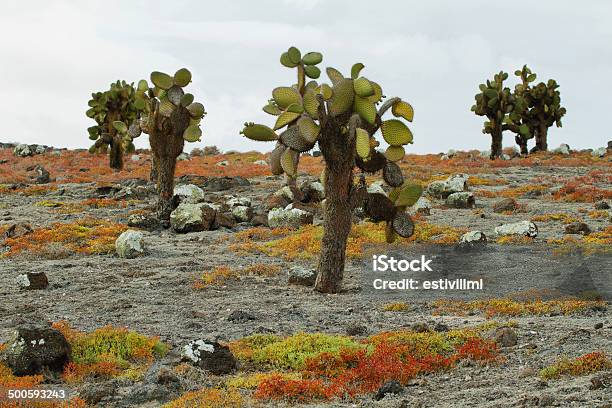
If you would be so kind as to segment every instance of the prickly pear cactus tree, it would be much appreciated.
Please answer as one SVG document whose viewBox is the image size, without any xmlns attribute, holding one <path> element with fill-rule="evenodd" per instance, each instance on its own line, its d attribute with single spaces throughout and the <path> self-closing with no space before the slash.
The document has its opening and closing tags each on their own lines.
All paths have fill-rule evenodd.
<svg viewBox="0 0 612 408">
<path fill-rule="evenodd" d="M 141 135 L 136 122 L 138 114 L 138 109 L 133 84 L 129 84 L 124 81 L 118 81 L 111 84 L 110 89 L 104 92 L 97 92 L 92 94 L 92 98 L 88 102 L 89 108 L 86 112 L 87 116 L 95 120 L 97 124 L 88 128 L 89 138 L 95 142 L 88 150 L 92 153 L 97 153 L 109 151 L 109 163 L 111 168 L 120 171 L 123 167 L 123 154 L 134 151 L 133 139 Z"/>
<path fill-rule="evenodd" d="M 405 156 L 404 146 L 413 142 L 413 135 L 404 122 L 413 120 L 413 109 L 410 104 L 396 97 L 388 99 L 377 108 L 384 98 L 380 85 L 360 75 L 364 65 L 360 63 L 353 65 L 349 78 L 333 68 L 325 69 L 331 84 L 317 82 L 321 72 L 317 66 L 323 59 L 319 52 L 310 52 L 303 56 L 297 48 L 292 47 L 279 58 L 282 65 L 297 69 L 297 84 L 275 88 L 269 101 L 263 110 L 277 118 L 272 128 L 261 124 L 247 123 L 241 133 L 252 140 L 277 142 L 270 158 L 271 171 L 276 175 L 285 173 L 291 177 L 297 176 L 300 153 L 310 151 L 317 143 L 326 163 L 321 178 L 326 196 L 324 204 L 324 230 L 315 289 L 321 292 L 334 293 L 340 291 L 343 276 L 347 238 L 351 229 L 353 209 L 361 206 L 372 221 L 386 223 L 387 240 L 392 243 L 398 236 L 409 237 L 414 233 L 414 224 L 405 209 L 417 201 L 422 190 L 418 184 L 406 182 L 397 163 Z M 365 173 L 382 173 L 383 180 L 395 189 L 388 196 L 381 193 L 367 193 Z M 374 136 L 380 130 L 389 147 L 383 153 L 376 149 L 379 145 Z M 387 120 L 380 119 L 390 109 L 394 118 Z M 355 168 L 361 170 L 361 175 L 355 180 Z"/>
<path fill-rule="evenodd" d="M 151 88 L 146 80 L 139 81 L 136 93 L 136 102 L 143 110 L 138 123 L 141 130 L 149 135 L 150 144 L 153 156 L 153 172 L 157 174 L 157 189 L 159 196 L 157 208 L 159 220 L 167 224 L 172 208 L 172 200 L 174 185 L 174 177 L 177 159 L 183 150 L 185 141 L 190 142 L 195 142 L 200 140 L 202 133 L 200 126 L 200 121 L 206 113 L 202 104 L 194 101 L 194 96 L 189 93 L 185 93 L 184 89 L 191 81 L 191 72 L 183 67 L 177 71 L 173 76 L 157 71 L 150 73 Z"/>
<path fill-rule="evenodd" d="M 521 83 L 517 84 L 513 93 L 515 99 L 514 104 L 514 108 L 505 119 L 503 130 L 510 130 L 515 133 L 515 142 L 519 145 L 521 154 L 528 155 L 527 141 L 535 137 L 536 124 L 527 115 L 529 107 L 530 101 L 529 93 L 530 89 L 530 83 L 534 81 L 536 76 L 525 64 L 522 69 L 515 71 L 515 75 L 520 78 Z"/>
<path fill-rule="evenodd" d="M 492 141 L 490 158 L 494 159 L 502 155 L 502 133 L 504 129 L 504 125 L 508 120 L 509 114 L 514 110 L 515 98 L 508 87 L 504 87 L 504 82 L 508 77 L 507 73 L 502 71 L 494 75 L 493 81 L 487 80 L 485 84 L 479 84 L 480 93 L 475 95 L 476 104 L 470 108 L 477 115 L 486 117 L 487 119 L 484 123 L 483 133 L 491 135 Z"/>
<path fill-rule="evenodd" d="M 517 115 L 521 123 L 528 127 L 530 135 L 535 135 L 536 144 L 532 151 L 546 151 L 548 148 L 547 142 L 548 128 L 556 124 L 557 127 L 561 127 L 562 123 L 561 119 L 566 113 L 566 109 L 561 106 L 561 100 L 559 86 L 555 80 L 551 79 L 545 83 L 541 82 L 534 86 L 530 84 L 536 80 L 536 75 L 525 65 L 522 69 L 515 72 L 522 82 L 516 86 L 515 91 L 516 98 L 522 100 L 524 105 Z M 520 150 L 524 150 L 523 145 Z"/>
</svg>

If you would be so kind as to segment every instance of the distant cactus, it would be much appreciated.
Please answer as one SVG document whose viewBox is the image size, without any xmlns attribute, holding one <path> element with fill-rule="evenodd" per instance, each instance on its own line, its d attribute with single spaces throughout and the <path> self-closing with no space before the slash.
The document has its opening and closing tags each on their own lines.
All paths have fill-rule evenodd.
<svg viewBox="0 0 612 408">
<path fill-rule="evenodd" d="M 503 125 L 508 122 L 509 114 L 513 112 L 516 101 L 514 96 L 508 87 L 504 87 L 503 83 L 508 77 L 507 73 L 502 71 L 494 75 L 493 81 L 486 80 L 486 84 L 479 84 L 480 93 L 475 95 L 476 104 L 472 106 L 471 110 L 480 116 L 485 116 L 487 119 L 484 123 L 483 133 L 490 134 L 492 138 L 490 159 L 494 159 L 502 156 L 502 132 L 505 130 Z"/>
<path fill-rule="evenodd" d="M 544 151 L 548 150 L 547 141 L 548 128 L 554 124 L 558 127 L 562 126 L 561 118 L 565 115 L 566 109 L 561 106 L 561 102 L 559 86 L 555 80 L 550 79 L 546 83 L 542 82 L 534 86 L 529 85 L 536 80 L 536 75 L 526 65 L 520 70 L 515 71 L 515 75 L 521 78 L 522 83 L 515 87 L 515 95 L 517 99 L 522 99 L 524 107 L 517 114 L 515 119 L 524 125 L 523 132 L 517 136 L 517 142 L 521 147 L 521 151 L 526 150 L 526 140 L 534 136 L 535 134 L 536 144 L 532 151 Z"/>
<path fill-rule="evenodd" d="M 135 124 L 138 113 L 138 104 L 135 97 L 136 93 L 133 84 L 129 84 L 124 81 L 118 81 L 111 84 L 110 89 L 104 92 L 97 92 L 92 94 L 92 99 L 88 101 L 89 108 L 85 115 L 95 120 L 97 124 L 88 128 L 89 138 L 96 142 L 88 149 L 92 153 L 109 151 L 110 167 L 120 171 L 123 167 L 123 153 L 134 151 L 133 139 L 139 136 L 140 132 Z"/>
<path fill-rule="evenodd" d="M 195 102 L 192 94 L 184 92 L 183 88 L 191 82 L 191 72 L 184 68 L 179 70 L 172 76 L 156 71 L 151 73 L 150 78 L 154 87 L 150 88 L 146 80 L 139 81 L 136 92 L 136 103 L 144 110 L 138 123 L 139 129 L 148 134 L 153 155 L 153 173 L 157 174 L 157 189 L 159 196 L 157 209 L 159 220 L 167 224 L 172 208 L 172 200 L 174 185 L 174 179 L 177 157 L 182 153 L 185 141 L 190 142 L 199 141 L 202 134 L 200 127 L 200 121 L 206 113 L 202 104 Z"/>
<path fill-rule="evenodd" d="M 359 75 L 364 64 L 353 64 L 350 78 L 346 78 L 334 68 L 327 68 L 326 72 L 331 81 L 331 85 L 314 81 L 321 75 L 317 65 L 323 60 L 319 52 L 310 52 L 302 56 L 298 48 L 292 47 L 279 58 L 282 65 L 297 69 L 297 85 L 274 88 L 272 97 L 263 110 L 277 118 L 273 127 L 247 122 L 241 133 L 250 139 L 260 141 L 276 141 L 276 146 L 269 158 L 272 174 L 286 174 L 293 179 L 297 175 L 300 154 L 312 149 L 317 143 L 325 161 L 325 167 L 321 179 L 325 189 L 326 198 L 324 206 L 324 232 L 315 287 L 320 292 L 335 292 L 340 291 L 344 268 L 347 238 L 351 228 L 352 209 L 362 205 L 368 217 L 375 222 L 386 221 L 387 241 L 393 242 L 398 235 L 408 237 L 414 233 L 414 224 L 405 210 L 419 199 L 422 190 L 418 184 L 405 182 L 400 167 L 395 163 L 404 157 L 404 145 L 412 143 L 413 136 L 408 127 L 399 119 L 381 120 L 382 115 L 390 109 L 395 117 L 413 121 L 413 107 L 399 98 L 389 98 L 377 110 L 376 106 L 384 97 L 380 85 Z M 384 181 L 395 189 L 388 196 L 380 193 L 367 194 L 364 174 L 355 184 L 353 174 L 355 165 L 367 174 L 382 171 Z M 379 144 L 373 136 L 379 129 L 389 146 L 383 154 L 377 150 Z M 306 83 L 306 77 L 313 79 Z"/>
</svg>

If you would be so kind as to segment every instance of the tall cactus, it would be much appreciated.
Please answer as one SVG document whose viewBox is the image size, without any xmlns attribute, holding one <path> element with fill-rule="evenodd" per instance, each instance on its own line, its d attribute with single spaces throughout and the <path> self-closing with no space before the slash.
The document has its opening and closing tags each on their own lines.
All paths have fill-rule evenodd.
<svg viewBox="0 0 612 408">
<path fill-rule="evenodd" d="M 88 150 L 92 153 L 101 152 L 109 150 L 109 164 L 112 169 L 119 170 L 123 169 L 123 153 L 134 151 L 133 139 L 139 136 L 140 132 L 135 124 L 138 113 L 138 104 L 135 97 L 136 93 L 133 85 L 119 80 L 110 85 L 110 89 L 103 92 L 92 93 L 92 97 L 88 104 L 90 108 L 86 111 L 86 115 L 96 121 L 97 125 L 88 128 L 89 138 L 95 142 Z"/>
<path fill-rule="evenodd" d="M 502 155 L 502 133 L 504 129 L 504 124 L 508 122 L 509 114 L 514 111 L 515 98 L 508 87 L 504 87 L 503 83 L 508 77 L 507 73 L 502 71 L 494 75 L 493 81 L 487 80 L 485 84 L 479 84 L 480 93 L 475 95 L 476 104 L 470 108 L 477 115 L 486 117 L 488 119 L 484 123 L 483 134 L 490 134 L 492 138 L 490 158 L 494 159 Z"/>
<path fill-rule="evenodd" d="M 382 116 L 390 109 L 395 117 L 413 121 L 413 107 L 397 97 L 386 100 L 377 110 L 376 106 L 384 97 L 380 85 L 360 75 L 364 65 L 360 63 L 353 65 L 350 78 L 346 78 L 337 70 L 331 67 L 326 69 L 331 85 L 314 81 L 321 75 L 317 65 L 323 60 L 319 52 L 310 52 L 304 55 L 294 46 L 281 55 L 280 61 L 284 66 L 297 69 L 297 85 L 274 88 L 272 98 L 262 110 L 277 117 L 273 128 L 261 124 L 247 123 L 241 133 L 252 140 L 277 142 L 270 158 L 272 174 L 297 175 L 300 154 L 313 148 L 317 142 L 326 163 L 321 179 L 324 185 L 326 197 L 324 208 L 324 228 L 315 289 L 321 292 L 334 293 L 341 289 L 345 261 L 346 245 L 352 222 L 352 210 L 361 205 L 370 219 L 375 222 L 386 221 L 387 241 L 392 242 L 399 236 L 408 237 L 414 233 L 414 224 L 405 210 L 419 198 L 421 191 L 420 185 L 405 181 L 397 162 L 405 156 L 404 145 L 412 143 L 413 135 L 401 119 L 381 120 Z M 384 194 L 367 192 L 364 173 L 375 173 L 380 171 L 386 183 L 395 188 L 388 197 Z M 373 136 L 379 129 L 389 146 L 383 154 L 375 148 L 380 145 Z M 355 184 L 353 171 L 356 165 L 363 172 Z"/>
<path fill-rule="evenodd" d="M 202 134 L 200 127 L 200 121 L 206 113 L 202 104 L 194 101 L 194 95 L 184 92 L 183 88 L 191 82 L 191 72 L 183 67 L 172 76 L 156 71 L 152 72 L 150 76 L 153 87 L 149 87 L 147 80 L 139 81 L 136 93 L 136 101 L 144 109 L 139 121 L 139 127 L 143 132 L 148 134 L 153 155 L 153 165 L 157 175 L 157 189 L 159 196 L 157 207 L 158 217 L 162 223 L 168 223 L 172 206 L 172 200 L 174 185 L 174 177 L 177 159 L 184 147 L 184 142 L 194 142 L 199 141 Z"/>
<path fill-rule="evenodd" d="M 521 79 L 521 83 L 516 85 L 513 95 L 515 98 L 515 106 L 512 112 L 510 113 L 506 124 L 504 130 L 508 129 L 515 133 L 515 141 L 519 145 L 522 156 L 528 154 L 527 142 L 535 136 L 537 125 L 528 114 L 531 101 L 530 93 L 531 87 L 530 83 L 536 80 L 536 74 L 531 71 L 525 64 L 521 70 L 515 71 L 515 75 Z"/>
</svg>

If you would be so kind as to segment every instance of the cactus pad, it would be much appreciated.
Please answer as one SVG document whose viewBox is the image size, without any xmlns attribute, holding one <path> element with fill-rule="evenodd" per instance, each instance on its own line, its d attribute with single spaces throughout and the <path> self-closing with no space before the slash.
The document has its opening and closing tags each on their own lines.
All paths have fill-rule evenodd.
<svg viewBox="0 0 612 408">
<path fill-rule="evenodd" d="M 277 105 L 281 109 L 285 109 L 292 104 L 301 104 L 301 99 L 300 95 L 296 89 L 292 87 L 278 87 L 273 90 L 272 94 L 273 98 Z"/>
<path fill-rule="evenodd" d="M 352 66 L 351 71 L 351 78 L 353 79 L 357 79 L 359 76 L 359 74 L 361 71 L 365 66 L 364 64 L 360 63 L 356 63 Z"/>
<path fill-rule="evenodd" d="M 401 117 L 410 122 L 412 122 L 414 114 L 413 107 L 408 103 L 403 101 L 399 101 L 392 106 L 392 114 L 397 117 Z"/>
<path fill-rule="evenodd" d="M 358 113 L 361 118 L 370 124 L 374 125 L 376 121 L 376 117 L 377 113 L 375 105 L 366 98 L 355 95 L 354 100 L 354 105 L 353 110 Z"/>
<path fill-rule="evenodd" d="M 350 110 L 353 104 L 354 98 L 353 81 L 348 79 L 342 79 L 333 86 L 333 95 L 330 101 L 329 111 L 332 116 L 340 115 Z"/>
<path fill-rule="evenodd" d="M 304 68 L 305 73 L 309 78 L 316 79 L 320 77 L 321 72 L 319 68 L 313 65 L 306 65 Z"/>
<path fill-rule="evenodd" d="M 365 172 L 370 173 L 374 173 L 378 171 L 383 169 L 387 161 L 386 157 L 381 153 L 375 150 L 370 153 L 371 155 L 368 160 L 362 160 L 358 155 L 356 158 L 356 166 Z"/>
<path fill-rule="evenodd" d="M 280 141 L 286 146 L 298 152 L 303 152 L 311 150 L 316 142 L 310 142 L 303 137 L 300 132 L 298 126 L 291 126 L 280 135 Z"/>
<path fill-rule="evenodd" d="M 385 165 L 383 169 L 383 178 L 386 183 L 392 187 L 397 187 L 401 186 L 404 182 L 404 178 L 400 167 L 395 163 L 389 160 Z"/>
<path fill-rule="evenodd" d="M 341 81 L 345 79 L 344 77 L 339 71 L 332 67 L 327 67 L 326 69 L 326 73 L 333 85 L 335 85 Z"/>
<path fill-rule="evenodd" d="M 167 74 L 157 71 L 153 71 L 150 76 L 151 82 L 157 87 L 162 90 L 167 90 L 171 88 L 174 84 L 174 79 Z"/>
<path fill-rule="evenodd" d="M 316 92 L 312 89 L 308 88 L 305 91 L 303 98 L 303 105 L 304 109 L 312 118 L 317 119 L 318 117 L 318 112 L 317 112 L 319 104 L 316 96 Z"/>
<path fill-rule="evenodd" d="M 355 93 L 359 96 L 365 98 L 374 95 L 375 91 L 372 85 L 369 80 L 363 77 L 354 80 L 353 82 Z"/>
<path fill-rule="evenodd" d="M 396 209 L 393 203 L 385 194 L 379 193 L 368 193 L 367 199 L 364 208 L 366 215 L 374 222 L 387 221 L 391 221 L 396 213 Z"/>
<path fill-rule="evenodd" d="M 301 137 L 309 143 L 314 144 L 317 140 L 320 130 L 319 126 L 315 122 L 313 119 L 307 116 L 303 116 L 298 119 L 297 124 Z"/>
<path fill-rule="evenodd" d="M 323 58 L 322 54 L 318 52 L 310 52 L 305 54 L 302 58 L 303 63 L 306 65 L 314 65 L 318 64 L 322 62 Z"/>
<path fill-rule="evenodd" d="M 180 68 L 174 75 L 174 76 L 173 80 L 174 84 L 180 87 L 184 87 L 186 86 L 191 82 L 192 76 L 191 72 L 188 69 L 184 68 Z"/>
<path fill-rule="evenodd" d="M 191 117 L 195 118 L 199 118 L 203 117 L 206 113 L 204 107 L 201 103 L 197 102 L 195 102 L 187 106 L 187 110 L 188 110 Z"/>
<path fill-rule="evenodd" d="M 270 153 L 270 167 L 272 174 L 277 175 L 283 174 L 284 171 L 281 165 L 281 157 L 283 153 L 287 148 L 287 147 L 280 143 L 278 143 L 274 150 Z"/>
<path fill-rule="evenodd" d="M 293 68 L 297 66 L 299 64 L 297 63 L 292 62 L 289 56 L 288 52 L 283 52 L 285 53 L 281 54 L 280 60 L 281 64 L 289 68 Z"/>
<path fill-rule="evenodd" d="M 384 138 L 386 142 L 393 146 L 399 146 L 407 144 L 412 143 L 413 137 L 412 133 L 406 125 L 399 120 L 395 119 L 382 121 L 381 130 Z"/>
<path fill-rule="evenodd" d="M 202 135 L 202 132 L 198 124 L 194 124 L 187 127 L 184 132 L 183 135 L 184 140 L 188 141 L 189 142 L 195 142 L 199 141 Z"/>
<path fill-rule="evenodd" d="M 401 160 L 405 155 L 405 150 L 403 146 L 389 146 L 385 152 L 385 156 L 389 161 L 394 162 Z"/>
<path fill-rule="evenodd" d="M 277 120 L 273 129 L 277 130 L 289 124 L 294 121 L 298 118 L 300 117 L 300 113 L 288 112 L 289 111 L 281 113 L 282 114 L 278 116 Z"/>
<path fill-rule="evenodd" d="M 422 187 L 418 184 L 411 182 L 406 182 L 401 187 L 397 188 L 390 192 L 389 198 L 394 201 L 395 206 L 400 207 L 412 206 L 417 202 L 420 197 L 422 193 Z"/>
<path fill-rule="evenodd" d="M 299 153 L 289 148 L 287 148 L 281 155 L 280 163 L 283 170 L 286 174 L 293 177 L 297 174 L 297 165 L 299 157 Z"/>
<path fill-rule="evenodd" d="M 391 225 L 395 233 L 404 238 L 408 238 L 414 234 L 414 224 L 411 218 L 407 213 L 403 212 L 397 212 L 393 218 Z"/>
<path fill-rule="evenodd" d="M 367 159 L 370 155 L 370 137 L 367 131 L 358 127 L 356 130 L 356 149 L 358 156 L 362 159 Z"/>
<path fill-rule="evenodd" d="M 259 141 L 270 141 L 277 140 L 278 136 L 272 129 L 267 126 L 259 124 L 247 124 L 241 133 L 248 138 L 252 140 Z"/>
</svg>

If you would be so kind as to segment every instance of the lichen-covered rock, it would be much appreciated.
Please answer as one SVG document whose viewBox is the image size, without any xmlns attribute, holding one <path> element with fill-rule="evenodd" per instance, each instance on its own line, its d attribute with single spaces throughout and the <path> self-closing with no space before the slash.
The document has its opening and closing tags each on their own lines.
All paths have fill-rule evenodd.
<svg viewBox="0 0 612 408">
<path fill-rule="evenodd" d="M 188 153 L 184 152 L 183 152 L 177 157 L 177 161 L 183 161 L 190 160 L 190 155 Z"/>
<path fill-rule="evenodd" d="M 127 225 L 133 227 L 150 231 L 157 229 L 159 226 L 159 220 L 155 216 L 142 214 L 133 214 L 128 216 L 128 220 Z"/>
<path fill-rule="evenodd" d="M 193 184 L 183 184 L 175 186 L 173 194 L 179 198 L 181 202 L 192 203 L 196 203 L 200 200 L 204 198 L 204 191 L 199 187 Z"/>
<path fill-rule="evenodd" d="M 3 359 L 7 366 L 12 370 L 14 374 L 18 376 L 40 374 L 45 368 L 55 372 L 61 372 L 65 363 L 68 362 L 70 354 L 70 346 L 63 334 L 59 331 L 49 327 L 27 326 L 16 328 L 11 336 L 10 340 L 6 343 L 7 347 L 3 353 Z"/>
<path fill-rule="evenodd" d="M 303 193 L 303 202 L 321 202 L 325 197 L 324 187 L 320 182 L 316 181 L 306 182 L 302 185 L 301 189 Z"/>
<path fill-rule="evenodd" d="M 285 185 L 274 193 L 274 196 L 281 197 L 289 202 L 302 201 L 303 197 L 301 190 L 294 186 L 289 186 Z"/>
<path fill-rule="evenodd" d="M 556 154 L 567 155 L 565 156 L 570 155 L 571 150 L 568 144 L 563 143 L 558 147 L 554 149 L 553 150 L 552 152 Z"/>
<path fill-rule="evenodd" d="M 173 230 L 179 233 L 184 233 L 210 230 L 214 224 L 216 214 L 216 210 L 210 204 L 204 203 L 192 204 L 194 203 L 181 203 L 170 215 L 170 223 Z"/>
<path fill-rule="evenodd" d="M 457 174 L 449 177 L 445 180 L 434 181 L 428 185 L 426 189 L 426 193 L 433 197 L 438 198 L 447 198 L 451 194 L 460 192 L 464 192 L 468 190 L 468 175 L 464 174 Z"/>
<path fill-rule="evenodd" d="M 314 286 L 316 278 L 317 275 L 315 270 L 298 266 L 294 266 L 289 269 L 288 274 L 288 283 L 290 284 L 306 286 Z"/>
<path fill-rule="evenodd" d="M 127 230 L 118 237 L 115 242 L 115 246 L 117 255 L 122 258 L 132 259 L 145 254 L 145 249 L 144 236 L 142 232 L 133 230 Z"/>
<path fill-rule="evenodd" d="M 296 208 L 287 209 L 285 208 L 274 208 L 268 214 L 268 225 L 272 228 L 285 227 L 294 228 L 298 228 L 303 225 L 308 224 L 312 224 L 314 217 L 312 213 Z"/>
<path fill-rule="evenodd" d="M 597 210 L 605 210 L 610 209 L 610 205 L 605 201 L 599 201 L 594 204 L 594 208 Z"/>
<path fill-rule="evenodd" d="M 256 165 L 266 166 L 269 164 L 264 160 L 256 160 L 256 161 L 252 163 Z"/>
<path fill-rule="evenodd" d="M 216 229 L 220 227 L 231 228 L 235 227 L 236 223 L 236 220 L 231 212 L 225 212 L 217 211 L 215 215 L 215 219 L 213 228 Z"/>
<path fill-rule="evenodd" d="M 14 148 L 13 153 L 14 155 L 20 157 L 26 157 L 31 156 L 35 153 L 34 152 L 30 147 L 29 145 L 25 144 L 19 144 Z"/>
<path fill-rule="evenodd" d="M 367 192 L 371 194 L 376 194 L 378 193 L 383 194 L 386 196 L 387 194 L 383 188 L 383 183 L 382 181 L 378 181 L 371 184 L 367 186 Z"/>
<path fill-rule="evenodd" d="M 458 208 L 462 209 L 467 208 L 475 208 L 475 199 L 473 193 L 469 192 L 456 192 L 458 193 L 453 193 L 449 195 L 446 199 L 445 203 L 447 207 L 454 208 Z"/>
<path fill-rule="evenodd" d="M 485 244 L 487 241 L 486 235 L 483 232 L 476 230 L 465 233 L 460 239 L 460 244 L 465 245 L 476 245 Z"/>
<path fill-rule="evenodd" d="M 48 278 L 44 272 L 28 272 L 23 274 L 18 275 L 16 280 L 18 285 L 21 289 L 32 290 L 37 290 L 44 289 L 48 287 Z"/>
<path fill-rule="evenodd" d="M 231 208 L 231 212 L 236 221 L 241 222 L 246 222 L 250 221 L 253 215 L 253 211 L 251 207 L 247 206 L 238 205 Z"/>
<path fill-rule="evenodd" d="M 495 233 L 502 236 L 511 235 L 521 235 L 531 237 L 537 236 L 538 232 L 538 228 L 533 222 L 525 220 L 526 221 L 522 221 L 514 223 L 504 224 L 495 228 Z"/>
<path fill-rule="evenodd" d="M 431 211 L 432 205 L 431 201 L 425 197 L 421 196 L 414 205 L 410 208 L 410 213 L 415 214 L 430 215 Z"/>
<path fill-rule="evenodd" d="M 508 327 L 499 327 L 495 332 L 494 337 L 494 341 L 502 347 L 512 347 L 516 345 L 518 340 L 516 332 L 512 329 Z"/>
<path fill-rule="evenodd" d="M 191 342 L 184 346 L 181 352 L 182 359 L 191 363 L 215 375 L 222 375 L 231 373 L 237 368 L 237 361 L 227 346 L 220 345 L 217 341 L 197 340 Z"/>
<path fill-rule="evenodd" d="M 607 151 L 606 147 L 599 147 L 601 148 L 594 149 L 591 153 L 592 156 L 601 158 L 605 156 L 607 152 Z"/>
<path fill-rule="evenodd" d="M 247 207 L 251 207 L 253 205 L 252 204 L 251 200 L 247 197 L 243 197 L 227 196 L 228 199 L 226 203 L 229 207 L 243 206 Z"/>
</svg>

